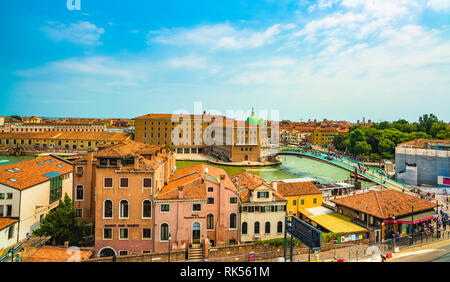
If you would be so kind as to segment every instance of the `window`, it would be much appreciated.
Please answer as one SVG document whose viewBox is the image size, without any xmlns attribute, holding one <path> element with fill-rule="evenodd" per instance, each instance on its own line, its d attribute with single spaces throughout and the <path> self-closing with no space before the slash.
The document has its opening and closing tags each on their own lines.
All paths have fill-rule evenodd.
<svg viewBox="0 0 450 282">
<path fill-rule="evenodd" d="M 243 222 L 242 225 L 242 234 L 245 234 L 243 235 L 247 234 L 247 222 Z"/>
<path fill-rule="evenodd" d="M 107 164 L 107 159 L 102 159 L 104 158 L 100 159 L 100 166 L 106 166 Z"/>
<path fill-rule="evenodd" d="M 153 187 L 152 186 L 152 179 L 150 178 L 144 178 L 143 181 L 143 187 L 144 189 L 149 188 Z"/>
<path fill-rule="evenodd" d="M 120 228 L 119 231 L 119 239 L 128 239 L 128 228 Z"/>
<path fill-rule="evenodd" d="M 5 193 L 0 193 L 0 200 L 6 199 L 5 198 Z"/>
<path fill-rule="evenodd" d="M 7 193 L 7 199 L 12 199 L 13 198 L 13 194 L 11 193 Z"/>
<path fill-rule="evenodd" d="M 258 192 L 257 194 L 257 198 L 269 198 L 269 192 Z"/>
<path fill-rule="evenodd" d="M 163 223 L 162 225 L 161 223 L 160 234 L 160 241 L 167 241 L 169 236 L 168 237 L 169 231 L 169 227 L 167 223 Z"/>
<path fill-rule="evenodd" d="M 103 239 L 112 239 L 112 229 L 110 228 L 105 228 L 103 231 Z"/>
<path fill-rule="evenodd" d="M 297 200 L 293 200 L 293 205 L 296 206 L 297 204 Z"/>
<path fill-rule="evenodd" d="M 117 159 L 110 159 L 110 166 L 117 166 Z"/>
<path fill-rule="evenodd" d="M 237 204 L 237 197 L 230 197 L 230 204 Z"/>
<path fill-rule="evenodd" d="M 113 204 L 111 200 L 105 200 L 104 205 L 104 218 L 113 218 Z"/>
<path fill-rule="evenodd" d="M 214 198 L 210 197 L 208 198 L 207 199 L 207 204 L 214 204 Z"/>
<path fill-rule="evenodd" d="M 77 185 L 76 190 L 76 196 L 75 200 L 78 201 L 83 201 L 84 199 L 84 187 L 81 185 Z"/>
<path fill-rule="evenodd" d="M 313 198 L 313 204 L 316 204 L 317 203 L 317 199 L 315 198 Z"/>
<path fill-rule="evenodd" d="M 145 218 L 151 218 L 152 216 L 152 204 L 150 200 L 144 200 L 143 203 L 143 212 L 142 217 Z"/>
<path fill-rule="evenodd" d="M 129 212 L 128 201 L 126 200 L 121 200 L 120 203 L 120 212 L 119 217 L 122 218 L 128 218 L 129 216 Z"/>
<path fill-rule="evenodd" d="M 260 224 L 259 222 L 255 222 L 254 227 L 254 232 L 255 234 L 259 234 L 260 232 Z"/>
<path fill-rule="evenodd" d="M 9 227 L 8 232 L 8 239 L 9 239 L 13 238 L 14 234 L 14 229 L 15 225 L 13 225 Z"/>
<path fill-rule="evenodd" d="M 214 228 L 214 215 L 212 214 L 208 214 L 207 217 L 207 229 L 209 230 L 213 230 Z"/>
<path fill-rule="evenodd" d="M 169 204 L 161 204 L 161 212 L 169 212 Z"/>
<path fill-rule="evenodd" d="M 266 234 L 270 234 L 270 222 L 266 222 L 265 225 L 265 232 Z"/>
<path fill-rule="evenodd" d="M 50 180 L 50 203 L 52 203 L 58 200 L 62 197 L 62 177 L 55 177 Z"/>
<path fill-rule="evenodd" d="M 230 229 L 236 229 L 237 225 L 237 218 L 235 213 L 231 213 L 230 216 Z"/>
<path fill-rule="evenodd" d="M 4 217 L 4 205 L 0 205 L 0 218 Z"/>
<path fill-rule="evenodd" d="M 75 217 L 80 218 L 84 217 L 83 216 L 83 209 L 75 209 L 76 214 Z"/>
<path fill-rule="evenodd" d="M 151 239 L 152 237 L 151 228 L 143 228 L 142 231 L 142 238 L 145 239 Z"/>
<path fill-rule="evenodd" d="M 277 224 L 277 233 L 282 233 L 283 231 L 282 232 L 283 228 L 283 224 L 282 221 L 279 221 Z"/>
<path fill-rule="evenodd" d="M 113 188 L 113 179 L 111 178 L 104 178 L 104 188 Z"/>
<path fill-rule="evenodd" d="M 128 255 L 128 251 L 126 250 L 119 250 L 119 256 L 124 256 Z"/>
<path fill-rule="evenodd" d="M 301 205 L 304 205 L 304 199 L 301 199 Z"/>
<path fill-rule="evenodd" d="M 193 211 L 201 211 L 201 204 L 193 204 Z"/>
<path fill-rule="evenodd" d="M 213 192 L 214 190 L 214 188 L 212 187 L 208 187 L 208 192 Z"/>
<path fill-rule="evenodd" d="M 120 184 L 119 188 L 128 188 L 129 183 L 128 178 L 120 178 Z"/>
</svg>

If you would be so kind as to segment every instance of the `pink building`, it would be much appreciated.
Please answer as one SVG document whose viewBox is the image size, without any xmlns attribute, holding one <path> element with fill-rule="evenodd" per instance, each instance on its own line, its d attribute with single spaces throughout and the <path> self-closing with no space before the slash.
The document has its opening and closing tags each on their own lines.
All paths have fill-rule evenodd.
<svg viewBox="0 0 450 282">
<path fill-rule="evenodd" d="M 170 179 L 169 183 L 157 194 L 155 202 L 155 252 L 164 252 L 168 250 L 168 244 L 169 232 L 171 236 L 171 249 L 187 249 L 190 243 L 195 244 L 223 245 L 237 243 L 239 239 L 238 226 L 239 197 L 238 192 L 231 179 L 223 169 L 201 164 L 176 171 Z"/>
</svg>

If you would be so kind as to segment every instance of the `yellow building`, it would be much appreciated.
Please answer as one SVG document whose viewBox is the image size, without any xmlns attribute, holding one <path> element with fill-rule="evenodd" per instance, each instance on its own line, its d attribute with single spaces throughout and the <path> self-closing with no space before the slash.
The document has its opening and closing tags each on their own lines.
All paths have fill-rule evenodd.
<svg viewBox="0 0 450 282">
<path fill-rule="evenodd" d="M 112 144 L 116 144 L 131 139 L 131 134 L 125 133 L 101 132 L 58 132 L 46 131 L 48 132 L 28 133 L 4 133 L 0 134 L 0 149 L 18 148 L 19 147 L 25 150 L 43 150 L 41 151 L 52 150 L 86 151 L 89 149 L 93 150 L 98 147 Z"/>
<path fill-rule="evenodd" d="M 316 207 L 322 205 L 323 197 L 322 192 L 311 182 L 286 182 L 274 180 L 273 186 L 280 195 L 287 200 L 287 205 L 286 210 L 288 215 L 295 215 L 296 217 L 300 217 L 300 211 L 306 209 Z"/>
<path fill-rule="evenodd" d="M 315 145 L 318 145 L 323 147 L 327 147 L 331 145 L 335 136 L 339 134 L 346 135 L 347 135 L 348 131 L 348 129 L 340 129 L 332 127 L 333 128 L 319 128 L 313 131 L 311 135 L 311 143 Z"/>
</svg>

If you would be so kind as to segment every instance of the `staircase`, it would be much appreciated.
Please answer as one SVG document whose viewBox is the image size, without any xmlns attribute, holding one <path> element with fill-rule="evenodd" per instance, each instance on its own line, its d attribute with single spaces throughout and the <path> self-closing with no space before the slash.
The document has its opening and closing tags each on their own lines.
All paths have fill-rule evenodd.
<svg viewBox="0 0 450 282">
<path fill-rule="evenodd" d="M 203 261 L 204 257 L 204 252 L 203 245 L 201 244 L 193 244 L 189 247 L 188 252 L 188 260 L 191 261 Z"/>
</svg>

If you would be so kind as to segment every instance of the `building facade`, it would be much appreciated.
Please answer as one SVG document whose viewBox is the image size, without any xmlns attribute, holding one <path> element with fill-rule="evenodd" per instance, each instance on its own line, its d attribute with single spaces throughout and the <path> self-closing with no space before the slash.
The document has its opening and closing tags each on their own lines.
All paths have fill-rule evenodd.
<svg viewBox="0 0 450 282">
<path fill-rule="evenodd" d="M 169 247 L 168 238 L 171 234 L 171 249 L 184 249 L 190 244 L 200 243 L 204 244 L 207 239 L 209 245 L 216 246 L 227 244 L 236 244 L 239 239 L 239 216 L 239 198 L 236 188 L 230 178 L 223 169 L 201 164 L 179 170 L 172 176 L 170 182 L 156 195 L 156 222 L 155 226 L 156 232 L 156 251 L 166 251 Z"/>
<path fill-rule="evenodd" d="M 158 193 L 168 181 L 175 169 L 175 161 L 174 152 L 160 145 L 149 145 L 132 141 L 127 141 L 109 146 L 95 152 L 90 152 L 83 159 L 77 160 L 74 164 L 74 207 L 78 216 L 78 220 L 91 223 L 95 222 L 95 252 L 97 256 L 103 256 L 137 254 L 154 251 L 154 195 Z"/>
<path fill-rule="evenodd" d="M 396 147 L 395 154 L 395 172 L 396 178 L 410 185 L 420 186 L 421 185 L 428 185 L 446 188 L 450 188 L 450 140 L 439 140 L 418 139 L 400 144 Z"/>
<path fill-rule="evenodd" d="M 271 186 L 258 176 L 244 172 L 233 176 L 232 179 L 239 191 L 241 205 L 240 210 L 240 240 L 242 243 L 263 240 L 267 240 L 277 238 L 282 238 L 284 235 L 284 225 L 286 213 L 286 205 L 287 201 L 275 190 L 277 186 Z"/>
<path fill-rule="evenodd" d="M 16 234 L 18 242 L 25 239 L 28 232 L 31 236 L 33 230 L 39 228 L 40 222 L 46 214 L 57 207 L 61 198 L 66 194 L 72 199 L 72 167 L 71 163 L 63 159 L 53 156 L 44 157 L 0 167 L 0 218 L 8 218 L 17 220 L 18 230 Z"/>
</svg>

